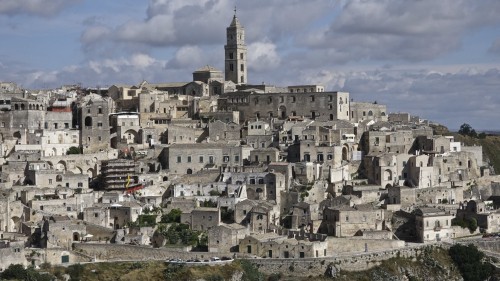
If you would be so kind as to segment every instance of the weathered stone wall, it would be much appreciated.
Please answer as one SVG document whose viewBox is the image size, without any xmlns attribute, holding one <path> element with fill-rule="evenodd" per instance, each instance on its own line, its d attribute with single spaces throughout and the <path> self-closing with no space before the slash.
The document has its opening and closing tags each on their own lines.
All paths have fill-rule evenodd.
<svg viewBox="0 0 500 281">
<path fill-rule="evenodd" d="M 329 266 L 334 266 L 336 271 L 342 270 L 349 271 L 361 271 L 369 269 L 375 266 L 380 265 L 382 261 L 392 258 L 401 257 L 414 259 L 423 252 L 424 245 L 420 246 L 402 249 L 367 253 L 343 255 L 332 257 L 293 259 L 247 259 L 252 263 L 258 267 L 261 272 L 268 274 L 279 272 L 295 276 L 306 277 L 323 276 Z M 448 247 L 443 244 L 436 244 L 434 245 L 425 245 L 429 247 Z"/>
<path fill-rule="evenodd" d="M 74 243 L 73 246 L 74 250 L 88 256 L 94 257 L 98 260 L 120 261 L 121 260 L 164 260 L 172 258 L 188 259 L 193 258 L 201 258 L 205 259 L 212 256 L 207 252 L 188 252 L 189 249 L 181 247 L 171 248 L 154 248 L 141 246 L 125 245 L 94 243 Z"/>
</svg>

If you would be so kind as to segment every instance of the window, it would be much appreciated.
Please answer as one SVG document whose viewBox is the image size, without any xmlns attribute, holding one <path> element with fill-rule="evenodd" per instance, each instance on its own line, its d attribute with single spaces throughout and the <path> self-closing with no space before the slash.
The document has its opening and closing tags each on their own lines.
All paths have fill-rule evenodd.
<svg viewBox="0 0 500 281">
<path fill-rule="evenodd" d="M 98 136 L 98 141 L 102 141 L 102 137 L 100 136 Z"/>
<path fill-rule="evenodd" d="M 294 96 L 291 97 L 291 102 L 294 103 L 296 102 L 296 97 Z"/>
<path fill-rule="evenodd" d="M 187 156 L 187 162 L 190 163 L 191 163 L 192 159 L 191 156 Z"/>
<path fill-rule="evenodd" d="M 240 67 L 240 71 L 244 71 L 244 64 L 241 64 Z"/>
<path fill-rule="evenodd" d="M 83 187 L 83 183 L 82 182 L 78 182 L 77 186 L 79 187 Z"/>
<path fill-rule="evenodd" d="M 203 156 L 199 156 L 199 163 L 203 163 L 204 161 L 204 157 Z"/>
<path fill-rule="evenodd" d="M 315 96 L 313 95 L 310 96 L 310 101 L 313 102 L 315 101 Z"/>
<path fill-rule="evenodd" d="M 99 213 L 94 213 L 94 217 L 97 218 L 99 217 Z"/>
<path fill-rule="evenodd" d="M 98 127 L 102 127 L 103 123 L 102 125 L 102 122 L 99 122 L 97 123 Z"/>
<path fill-rule="evenodd" d="M 67 211 L 71 211 L 71 207 L 67 207 Z"/>
<path fill-rule="evenodd" d="M 234 71 L 234 66 L 231 62 L 231 64 L 229 64 L 230 71 Z"/>
<path fill-rule="evenodd" d="M 239 162 L 239 155 L 235 155 L 234 157 L 234 161 L 237 162 Z"/>
<path fill-rule="evenodd" d="M 49 184 L 52 184 L 52 179 L 49 179 Z"/>
<path fill-rule="evenodd" d="M 102 107 L 99 107 L 98 110 L 98 114 L 103 114 Z"/>
<path fill-rule="evenodd" d="M 229 59 L 233 59 L 233 54 L 231 51 L 229 54 Z"/>
<path fill-rule="evenodd" d="M 240 53 L 240 59 L 244 59 L 244 54 L 242 53 Z"/>
<path fill-rule="evenodd" d="M 223 162 L 225 163 L 229 162 L 229 156 L 223 156 Z"/>
</svg>

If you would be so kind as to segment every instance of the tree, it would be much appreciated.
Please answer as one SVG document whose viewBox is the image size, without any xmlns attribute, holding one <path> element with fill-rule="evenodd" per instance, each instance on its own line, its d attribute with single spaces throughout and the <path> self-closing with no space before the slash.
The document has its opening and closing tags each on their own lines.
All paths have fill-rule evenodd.
<svg viewBox="0 0 500 281">
<path fill-rule="evenodd" d="M 458 267 L 465 281 L 474 281 L 485 280 L 492 275 L 493 271 L 493 267 L 491 264 L 483 262 L 484 254 L 478 250 L 476 246 L 470 244 L 466 246 L 460 244 L 456 244 L 449 248 L 449 253 L 454 262 Z"/>
<path fill-rule="evenodd" d="M 74 154 L 79 154 L 81 153 L 80 148 L 72 146 L 72 147 L 69 148 L 67 152 L 67 155 Z"/>
<path fill-rule="evenodd" d="M 167 214 L 162 215 L 161 220 L 162 223 L 172 223 L 177 222 L 175 223 L 180 223 L 180 219 L 182 211 L 179 209 L 173 209 Z"/>
<path fill-rule="evenodd" d="M 465 123 L 461 125 L 459 130 L 458 133 L 462 135 L 464 135 L 472 137 L 477 137 L 477 134 L 475 130 L 469 124 Z"/>
<path fill-rule="evenodd" d="M 23 266 L 24 265 L 18 264 L 10 264 L 8 268 L 1 273 L 1 278 L 7 280 L 24 280 L 26 277 L 26 271 Z"/>
<path fill-rule="evenodd" d="M 475 232 L 478 226 L 477 224 L 477 220 L 474 218 L 469 218 L 468 221 L 468 229 L 469 229 L 471 233 Z"/>
<path fill-rule="evenodd" d="M 66 270 L 66 272 L 69 276 L 70 274 L 70 281 L 74 281 L 81 280 L 84 273 L 84 269 L 83 265 L 79 264 L 70 265 Z"/>
</svg>

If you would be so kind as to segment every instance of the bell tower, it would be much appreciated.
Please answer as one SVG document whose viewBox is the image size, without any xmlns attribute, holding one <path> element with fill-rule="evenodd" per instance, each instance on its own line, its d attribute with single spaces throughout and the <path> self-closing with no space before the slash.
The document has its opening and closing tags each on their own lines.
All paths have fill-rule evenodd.
<svg viewBox="0 0 500 281">
<path fill-rule="evenodd" d="M 236 85 L 247 84 L 247 49 L 245 43 L 245 36 L 244 29 L 241 25 L 236 15 L 236 8 L 235 13 L 233 17 L 232 21 L 230 25 L 226 30 L 227 44 L 224 46 L 225 50 L 225 81 L 233 81 Z"/>
</svg>

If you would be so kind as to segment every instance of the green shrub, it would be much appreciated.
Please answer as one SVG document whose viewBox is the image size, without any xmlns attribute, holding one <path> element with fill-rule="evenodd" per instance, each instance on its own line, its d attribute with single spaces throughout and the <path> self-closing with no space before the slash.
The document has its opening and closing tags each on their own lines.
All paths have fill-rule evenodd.
<svg viewBox="0 0 500 281">
<path fill-rule="evenodd" d="M 23 265 L 19 264 L 11 264 L 7 269 L 2 272 L 0 276 L 4 279 L 9 280 L 24 280 L 26 277 L 26 270 L 25 270 Z"/>
<path fill-rule="evenodd" d="M 250 262 L 245 260 L 241 260 L 240 263 L 242 268 L 244 272 L 242 278 L 242 280 L 247 281 L 263 281 L 264 279 L 264 275 L 260 272 L 259 272 L 257 267 L 256 267 Z"/>
<path fill-rule="evenodd" d="M 483 262 L 484 254 L 478 250 L 476 246 L 470 244 L 466 246 L 457 244 L 450 247 L 449 252 L 450 255 L 455 264 L 457 265 L 465 281 L 476 281 L 485 280 L 492 275 L 494 268 L 491 264 Z"/>
<path fill-rule="evenodd" d="M 162 216 L 161 218 L 161 222 L 164 223 L 173 223 L 175 222 L 180 223 L 180 219 L 182 211 L 179 209 L 172 209 L 169 213 Z"/>
<path fill-rule="evenodd" d="M 82 280 L 84 269 L 83 265 L 79 264 L 73 264 L 75 265 L 70 265 L 66 270 L 66 272 L 69 276 L 70 274 L 70 281 L 77 281 Z"/>
</svg>

